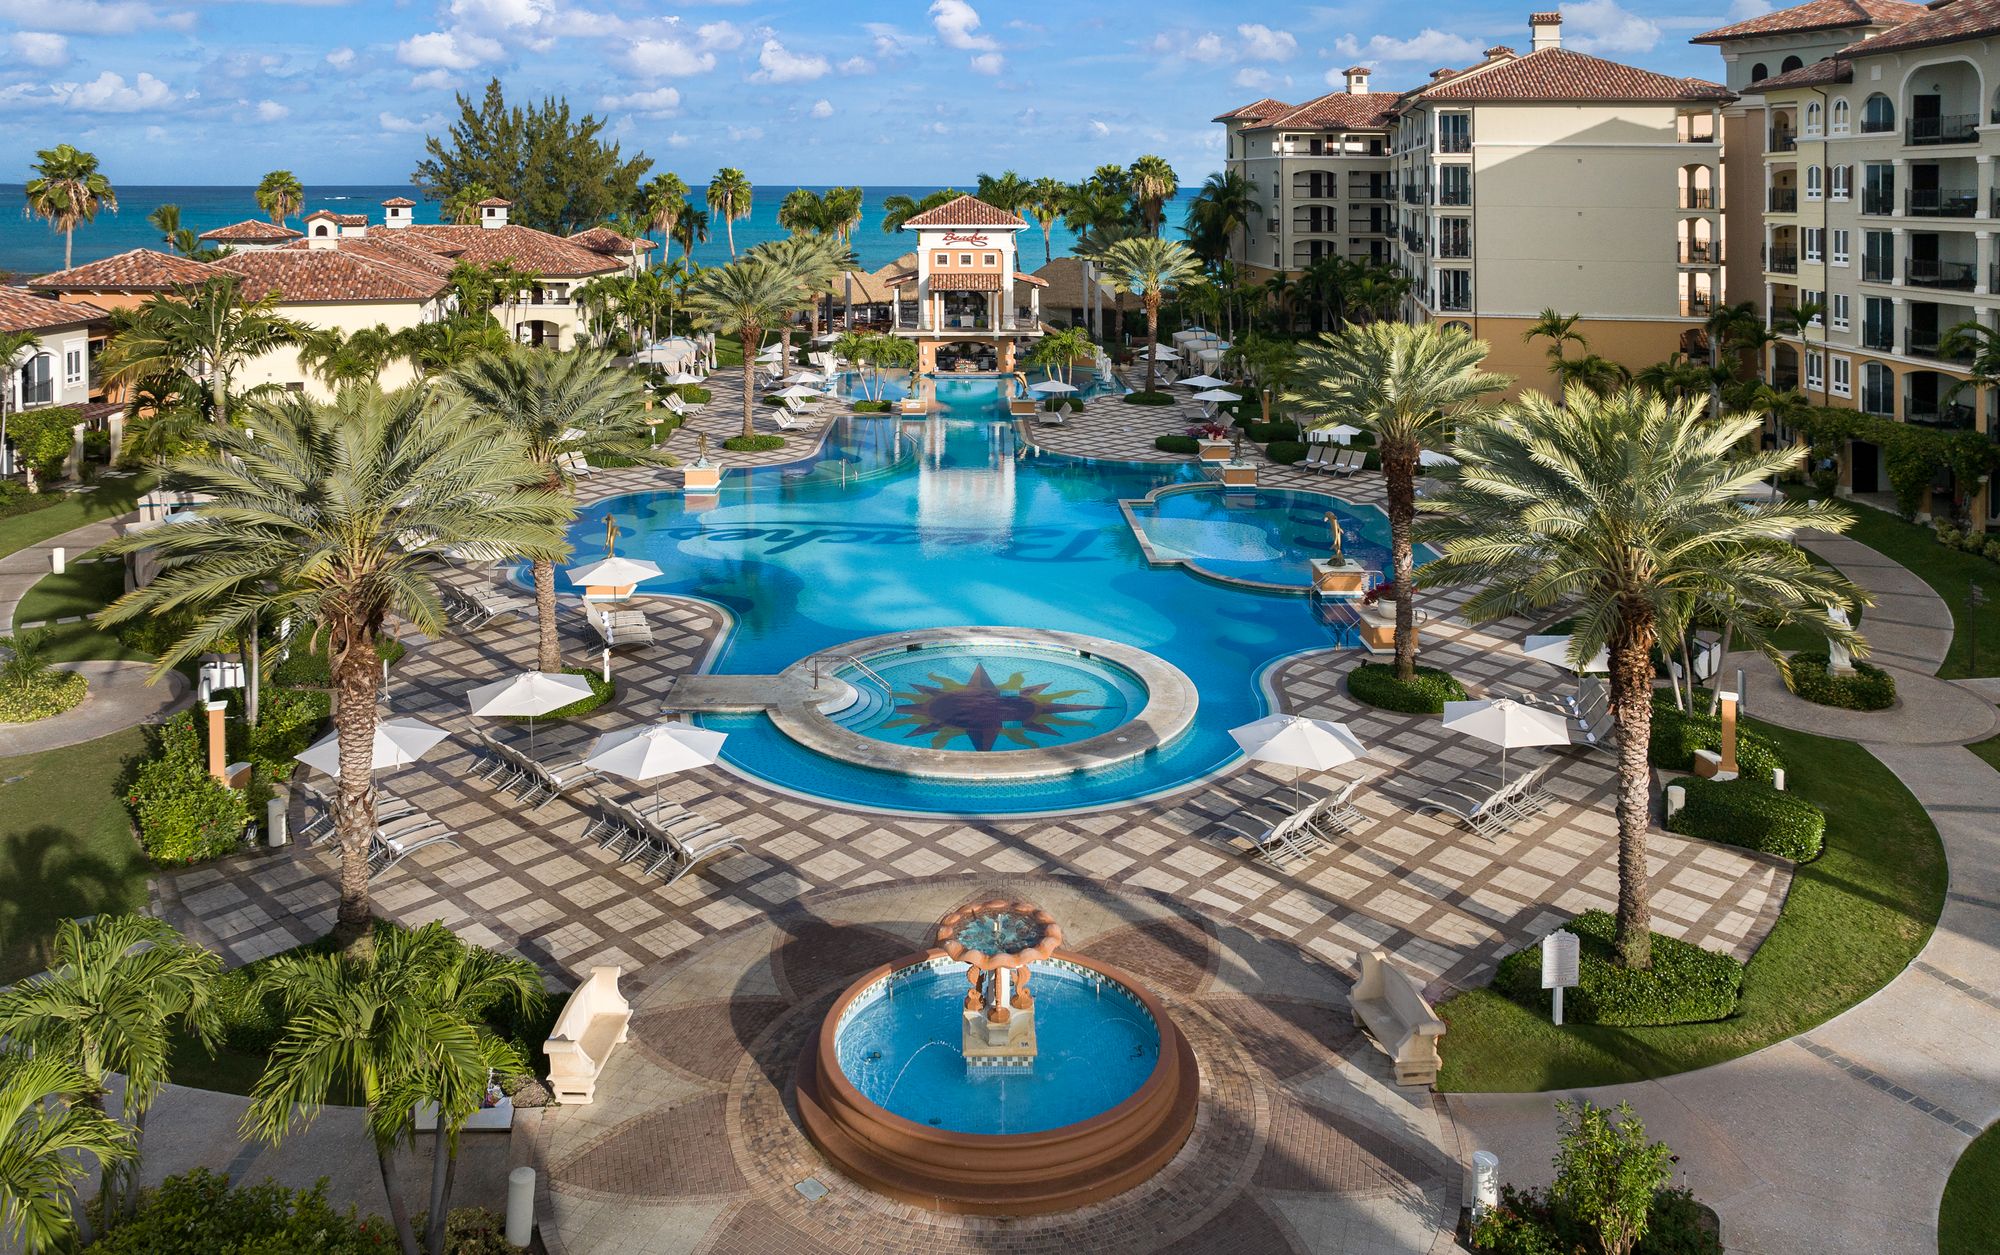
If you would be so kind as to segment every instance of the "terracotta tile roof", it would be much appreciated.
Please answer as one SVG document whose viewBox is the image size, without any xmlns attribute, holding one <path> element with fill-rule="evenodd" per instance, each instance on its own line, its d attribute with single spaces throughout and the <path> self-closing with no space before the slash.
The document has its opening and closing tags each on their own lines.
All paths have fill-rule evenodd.
<svg viewBox="0 0 2000 1255">
<path fill-rule="evenodd" d="M 853 301 L 858 304 L 886 304 L 894 299 L 892 281 L 901 277 L 906 288 L 913 288 L 917 258 L 915 252 L 908 252 L 872 272 L 850 271 L 830 279 L 829 290 L 836 299 L 846 300 L 851 287 Z"/>
<path fill-rule="evenodd" d="M 396 197 L 379 202 L 385 208 L 414 208 L 416 202 L 410 199 L 401 197 Z"/>
<path fill-rule="evenodd" d="M 243 243 L 278 243 L 302 238 L 303 233 L 295 229 L 261 220 L 247 220 L 202 233 L 197 239 L 228 244 Z"/>
<path fill-rule="evenodd" d="M 1392 92 L 1350 93 L 1340 90 L 1316 98 L 1280 114 L 1262 120 L 1249 129 L 1331 129 L 1336 128 L 1387 129 L 1393 108 L 1401 98 L 1401 94 Z"/>
<path fill-rule="evenodd" d="M 583 277 L 611 272 L 622 267 L 625 262 L 579 246 L 557 236 L 535 229 L 512 224 L 501 227 L 442 225 L 413 225 L 396 231 L 397 238 L 449 258 L 479 264 L 504 262 L 543 277 Z"/>
<path fill-rule="evenodd" d="M 1722 85 L 1698 79 L 1668 76 L 1561 48 L 1546 48 L 1521 57 L 1459 72 L 1417 91 L 1412 98 L 1425 101 L 1510 102 L 1678 102 L 1726 101 L 1735 97 Z"/>
<path fill-rule="evenodd" d="M 349 237 L 335 241 L 333 248 L 363 259 L 412 271 L 425 275 L 448 276 L 454 264 L 451 260 L 418 245 L 403 242 L 386 231 L 383 235 L 360 238 Z M 308 250 L 313 246 L 304 241 L 287 246 L 288 250 Z M 323 241 L 320 252 L 326 250 Z"/>
<path fill-rule="evenodd" d="M 67 270 L 43 276 L 30 282 L 30 288 L 88 291 L 125 292 L 162 291 L 205 282 L 212 274 L 204 264 L 149 249 L 137 249 Z"/>
<path fill-rule="evenodd" d="M 110 316 L 104 311 L 86 303 L 64 303 L 17 288 L 0 286 L 0 332 L 38 331 L 78 325 L 106 319 Z"/>
<path fill-rule="evenodd" d="M 2000 33 L 2000 0 L 1951 0 L 1948 4 L 1934 5 L 1923 15 L 1857 43 L 1844 51 L 1843 56 L 1854 57 L 1915 49 Z"/>
<path fill-rule="evenodd" d="M 934 291 L 999 291 L 1001 287 L 1001 275 L 996 271 L 986 272 L 934 272 L 930 277 L 930 288 Z"/>
<path fill-rule="evenodd" d="M 511 208 L 514 203 L 510 200 L 499 197 L 490 197 L 477 202 L 477 207 L 485 208 L 489 207 L 506 208 Z"/>
<path fill-rule="evenodd" d="M 1038 269 L 1033 276 L 1047 284 L 1039 303 L 1045 316 L 1054 314 L 1067 317 L 1067 310 L 1086 308 L 1085 279 L 1082 260 L 1073 257 L 1058 257 Z"/>
<path fill-rule="evenodd" d="M 1907 22 L 1924 15 L 1927 6 L 1902 0 L 1811 0 L 1805 3 L 1767 13 L 1695 36 L 1689 42 L 1697 44 L 1717 44 L 1743 39 L 1782 34 L 1795 34 Z"/>
<path fill-rule="evenodd" d="M 946 204 L 907 219 L 903 225 L 903 229 L 952 226 L 973 226 L 1025 228 L 1027 223 L 1018 215 L 983 202 L 970 195 L 961 195 Z"/>
<path fill-rule="evenodd" d="M 1763 94 L 1775 91 L 1831 83 L 1852 82 L 1852 63 L 1843 56 L 1829 57 L 1805 67 L 1747 85 L 1744 89 L 1745 94 Z"/>
<path fill-rule="evenodd" d="M 283 303 L 379 301 L 421 301 L 433 298 L 447 286 L 442 276 L 399 261 L 389 261 L 381 250 L 372 249 L 361 247 L 315 248 L 297 246 L 232 255 L 212 264 L 215 268 L 243 275 L 245 295 L 256 297 L 275 291 Z"/>
<path fill-rule="evenodd" d="M 350 213 L 341 213 L 322 208 L 304 216 L 303 221 L 329 220 L 340 226 L 368 226 L 368 218 L 366 214 Z"/>
<path fill-rule="evenodd" d="M 1272 98 L 1263 98 L 1248 104 L 1213 117 L 1212 121 L 1219 122 L 1241 119 L 1255 121 L 1291 110 L 1293 106 Z"/>
<path fill-rule="evenodd" d="M 645 253 L 658 247 L 653 241 L 642 239 L 633 239 L 607 227 L 597 227 L 566 237 L 570 243 L 602 254 L 628 257 L 635 251 Z"/>
</svg>

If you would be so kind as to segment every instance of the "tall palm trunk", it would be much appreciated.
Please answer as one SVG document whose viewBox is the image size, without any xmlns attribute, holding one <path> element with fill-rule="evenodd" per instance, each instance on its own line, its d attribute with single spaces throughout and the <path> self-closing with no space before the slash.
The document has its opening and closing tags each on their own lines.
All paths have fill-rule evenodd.
<svg viewBox="0 0 2000 1255">
<path fill-rule="evenodd" d="M 73 265 L 73 242 L 74 224 L 72 223 L 65 227 L 65 270 L 71 269 Z"/>
<path fill-rule="evenodd" d="M 1416 450 L 1406 443 L 1396 442 L 1381 447 L 1390 526 L 1393 579 L 1396 602 L 1395 661 L 1397 680 L 1406 683 L 1413 681 L 1417 648 L 1414 612 L 1413 558 L 1411 533 L 1414 517 L 1414 479 L 1418 458 Z"/>
<path fill-rule="evenodd" d="M 456 1138 L 447 1136 L 441 1117 L 434 1144 L 428 1215 L 424 1250 L 442 1255 L 449 1200 L 454 1177 L 458 1150 Z"/>
<path fill-rule="evenodd" d="M 423 1255 L 423 1250 L 418 1244 L 407 1205 L 393 1169 L 393 1146 L 378 1140 L 377 1145 L 378 1166 L 388 1201 L 391 1218 L 403 1255 Z"/>
<path fill-rule="evenodd" d="M 338 736 L 340 773 L 335 798 L 335 827 L 342 855 L 338 879 L 340 896 L 334 935 L 344 947 L 352 947 L 367 937 L 370 926 L 368 860 L 376 830 L 372 777 L 373 741 L 378 717 L 377 704 L 381 678 L 374 629 L 362 626 L 345 635 L 344 648 L 333 661 L 334 721 Z"/>
<path fill-rule="evenodd" d="M 762 327 L 745 327 L 739 336 L 742 350 L 742 383 L 743 387 L 742 410 L 743 417 L 742 436 L 748 438 L 754 436 L 754 389 L 755 355 L 761 342 Z"/>
<path fill-rule="evenodd" d="M 1651 962 L 1647 847 L 1651 814 L 1649 749 L 1653 685 L 1651 655 L 1654 627 L 1647 609 L 1627 605 L 1609 646 L 1610 700 L 1618 732 L 1618 764 L 1617 797 L 1619 892 L 1614 950 L 1617 963 L 1628 970 L 1649 970 Z"/>
<path fill-rule="evenodd" d="M 1144 299 L 1147 322 L 1147 342 L 1145 347 L 1147 364 L 1145 380 L 1145 391 L 1150 394 L 1154 389 L 1157 364 L 1157 356 L 1153 348 L 1157 341 L 1157 330 L 1161 298 L 1155 290 L 1147 294 Z"/>
<path fill-rule="evenodd" d="M 258 616 L 252 615 L 244 639 L 245 689 L 245 724 L 251 728 L 257 727 L 260 719 L 261 697 L 261 624 Z"/>
<path fill-rule="evenodd" d="M 531 563 L 538 622 L 537 669 L 546 672 L 560 672 L 562 664 L 557 627 L 557 594 L 554 582 L 553 561 L 539 558 Z"/>
</svg>

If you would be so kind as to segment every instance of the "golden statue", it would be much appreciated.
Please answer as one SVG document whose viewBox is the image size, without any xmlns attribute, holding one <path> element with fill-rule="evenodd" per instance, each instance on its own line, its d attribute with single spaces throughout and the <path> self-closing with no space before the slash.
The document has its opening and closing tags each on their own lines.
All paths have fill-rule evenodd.
<svg viewBox="0 0 2000 1255">
<path fill-rule="evenodd" d="M 614 516 L 606 515 L 606 535 L 607 557 L 615 557 L 615 541 L 621 530 Z"/>
<path fill-rule="evenodd" d="M 1324 516 L 1331 532 L 1331 549 L 1330 562 L 1337 565 L 1345 563 L 1344 552 L 1344 532 L 1336 512 L 1327 512 Z"/>
</svg>

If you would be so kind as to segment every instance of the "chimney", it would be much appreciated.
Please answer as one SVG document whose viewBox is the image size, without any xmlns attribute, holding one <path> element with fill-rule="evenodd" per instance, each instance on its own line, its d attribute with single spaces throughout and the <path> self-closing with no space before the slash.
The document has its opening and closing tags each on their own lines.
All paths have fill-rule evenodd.
<svg viewBox="0 0 2000 1255">
<path fill-rule="evenodd" d="M 414 202 L 406 198 L 398 197 L 382 202 L 384 213 L 384 228 L 389 229 L 401 229 L 412 225 Z"/>
<path fill-rule="evenodd" d="M 513 202 L 502 198 L 494 197 L 479 202 L 478 207 L 480 212 L 479 221 L 481 228 L 497 229 L 508 225 L 508 212 Z"/>
<path fill-rule="evenodd" d="M 1351 95 L 1368 94 L 1370 78 L 1372 72 L 1370 68 L 1362 66 L 1353 66 L 1344 71 L 1347 93 Z"/>
<path fill-rule="evenodd" d="M 308 248 L 323 249 L 336 247 L 339 227 L 334 214 L 327 210 L 321 209 L 307 215 L 302 221 Z"/>
<path fill-rule="evenodd" d="M 1531 53 L 1561 46 L 1560 27 L 1563 19 L 1559 11 L 1531 13 L 1529 20 L 1531 35 Z"/>
</svg>

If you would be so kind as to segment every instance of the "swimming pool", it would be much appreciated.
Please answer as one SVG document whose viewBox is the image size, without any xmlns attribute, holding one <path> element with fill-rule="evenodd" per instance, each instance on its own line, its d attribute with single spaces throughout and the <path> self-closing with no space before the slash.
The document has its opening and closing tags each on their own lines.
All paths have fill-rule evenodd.
<svg viewBox="0 0 2000 1255">
<path fill-rule="evenodd" d="M 1265 488 L 1238 490 L 1215 484 L 1175 485 L 1155 492 L 1147 500 L 1127 503 L 1132 525 L 1144 533 L 1154 561 L 1164 564 L 1178 563 L 1212 577 L 1305 590 L 1311 582 L 1310 570 L 1298 556 L 1327 557 L 1331 535 L 1325 515 L 1336 512 L 1343 526 L 1343 555 L 1384 576 L 1392 569 L 1388 518 L 1380 509 L 1354 510 L 1320 492 Z M 1420 564 L 1436 556 L 1425 546 L 1416 546 L 1415 557 Z"/>
<path fill-rule="evenodd" d="M 994 375 L 939 373 L 917 380 L 923 395 L 949 416 L 986 420 L 996 416 L 996 400 L 1003 377 Z M 834 375 L 841 396 L 852 398 L 871 397 L 895 402 L 911 394 L 911 376 L 907 370 L 885 371 L 878 385 L 865 371 L 855 370 Z M 1123 394 L 1127 390 L 1113 377 L 1099 379 L 1089 368 L 1073 370 L 1070 382 L 1077 390 L 1073 395 L 1085 399 L 1105 393 Z M 1027 368 L 1024 373 L 1029 385 L 1051 379 L 1051 372 L 1044 368 Z"/>
<path fill-rule="evenodd" d="M 717 672 L 767 674 L 862 638 L 898 631 L 970 625 L 1012 626 L 1092 635 L 1148 651 L 1183 671 L 1200 696 L 1193 721 L 1169 742 L 1122 762 L 1062 776 L 984 780 L 935 778 L 881 770 L 820 754 L 782 733 L 766 715 L 701 715 L 700 723 L 728 733 L 723 762 L 783 789 L 840 802 L 899 811 L 992 814 L 1079 809 L 1119 802 L 1189 784 L 1238 758 L 1227 730 L 1269 713 L 1260 675 L 1271 663 L 1297 652 L 1353 644 L 1348 628 L 1322 621 L 1304 596 L 1235 587 L 1147 561 L 1119 505 L 1167 485 L 1201 482 L 1195 465 L 1102 462 L 1023 451 L 1010 421 L 996 421 L 998 386 L 988 377 L 982 417 L 960 417 L 976 392 L 925 419 L 850 415 L 836 420 L 819 455 L 788 466 L 728 472 L 718 495 L 689 505 L 678 492 L 650 492 L 605 499 L 583 508 L 571 534 L 575 564 L 603 557 L 606 514 L 619 520 L 622 552 L 656 561 L 664 573 L 641 590 L 705 599 L 727 609 L 735 619 L 708 665 Z M 1270 562 L 1303 565 L 1325 551 L 1325 534 L 1301 528 L 1272 538 Z M 1379 524 L 1380 511 L 1327 499 L 1357 534 Z"/>
</svg>

